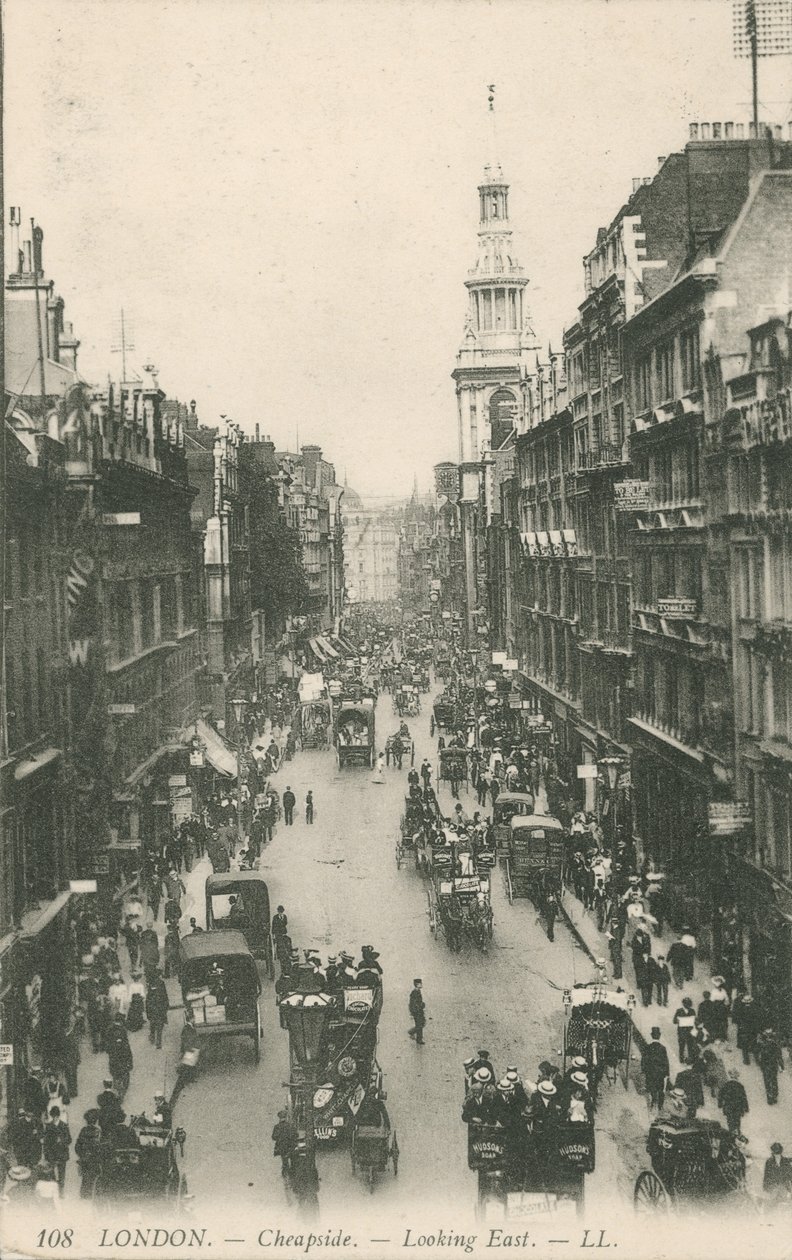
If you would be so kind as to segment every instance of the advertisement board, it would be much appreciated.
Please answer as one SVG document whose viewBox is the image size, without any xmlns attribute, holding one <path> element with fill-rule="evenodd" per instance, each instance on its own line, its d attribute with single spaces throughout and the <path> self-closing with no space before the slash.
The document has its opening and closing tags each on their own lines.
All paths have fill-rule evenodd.
<svg viewBox="0 0 792 1260">
<path fill-rule="evenodd" d="M 626 479 L 614 484 L 614 503 L 617 511 L 646 511 L 649 506 L 649 482 L 635 479 Z"/>
</svg>

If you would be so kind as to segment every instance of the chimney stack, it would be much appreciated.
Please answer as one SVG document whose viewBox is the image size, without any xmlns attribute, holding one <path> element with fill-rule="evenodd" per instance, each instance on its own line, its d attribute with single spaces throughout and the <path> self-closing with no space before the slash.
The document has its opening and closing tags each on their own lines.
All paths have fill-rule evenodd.
<svg viewBox="0 0 792 1260">
<path fill-rule="evenodd" d="M 721 123 L 719 122 L 713 122 L 712 127 L 712 139 L 721 139 L 722 132 Z"/>
<path fill-rule="evenodd" d="M 724 138 L 729 139 L 733 139 L 734 129 L 734 125 L 732 121 L 728 121 L 724 123 Z"/>
<path fill-rule="evenodd" d="M 710 124 L 705 122 L 701 124 L 700 131 L 702 140 L 709 140 L 710 136 Z"/>
<path fill-rule="evenodd" d="M 735 137 L 739 140 L 743 140 L 745 135 L 745 129 L 743 123 L 738 123 L 735 127 Z"/>
</svg>

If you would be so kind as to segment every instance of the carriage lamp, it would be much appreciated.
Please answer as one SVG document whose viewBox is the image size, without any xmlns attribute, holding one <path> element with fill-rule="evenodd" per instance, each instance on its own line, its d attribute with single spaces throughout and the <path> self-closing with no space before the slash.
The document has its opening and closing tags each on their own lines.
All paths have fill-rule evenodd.
<svg viewBox="0 0 792 1260">
<path fill-rule="evenodd" d="M 246 701 L 244 697 L 235 697 L 230 700 L 230 704 L 233 710 L 236 722 L 238 725 L 240 722 L 246 705 Z"/>
</svg>

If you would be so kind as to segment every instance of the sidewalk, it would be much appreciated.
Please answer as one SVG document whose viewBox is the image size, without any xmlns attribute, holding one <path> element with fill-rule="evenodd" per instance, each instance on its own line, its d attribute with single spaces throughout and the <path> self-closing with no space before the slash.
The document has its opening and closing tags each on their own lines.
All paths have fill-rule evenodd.
<svg viewBox="0 0 792 1260">
<path fill-rule="evenodd" d="M 779 1075 L 779 1102 L 774 1107 L 767 1104 L 762 1075 L 755 1062 L 745 1066 L 737 1046 L 734 1026 L 729 1022 L 729 1041 L 712 1047 L 723 1061 L 725 1070 L 737 1069 L 748 1099 L 749 1113 L 743 1118 L 742 1129 L 755 1164 L 762 1167 L 772 1141 L 781 1141 L 787 1150 L 792 1149 L 792 1093 L 787 1072 Z M 695 978 L 679 990 L 671 983 L 667 1008 L 653 1003 L 644 1008 L 635 979 L 630 951 L 625 948 L 624 977 L 620 983 L 626 990 L 635 992 L 637 1000 L 633 1018 L 638 1046 L 650 1039 L 652 1026 L 661 1028 L 661 1039 L 669 1054 L 672 1079 L 682 1067 L 678 1058 L 676 1028 L 672 1019 L 684 996 L 690 996 L 696 1008 L 710 982 L 707 965 L 697 960 Z M 609 958 L 606 937 L 598 930 L 594 914 L 584 908 L 571 889 L 566 889 L 562 899 L 563 907 L 575 933 L 591 958 Z M 701 1117 L 726 1122 L 723 1115 L 705 1087 L 705 1104 L 698 1113 Z M 653 954 L 666 953 L 675 936 L 653 934 L 652 943 Z"/>
</svg>

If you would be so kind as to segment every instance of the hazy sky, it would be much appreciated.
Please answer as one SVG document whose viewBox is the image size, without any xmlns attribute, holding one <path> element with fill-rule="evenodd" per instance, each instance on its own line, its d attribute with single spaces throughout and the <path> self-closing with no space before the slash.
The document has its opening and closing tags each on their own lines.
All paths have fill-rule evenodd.
<svg viewBox="0 0 792 1260">
<path fill-rule="evenodd" d="M 168 395 L 197 400 L 202 419 L 213 424 L 222 412 L 251 429 L 257 420 L 279 445 L 316 440 L 359 492 L 407 492 L 415 470 L 427 489 L 434 461 L 456 455 L 455 395 L 450 377 L 466 314 L 463 281 L 475 254 L 479 180 L 486 152 L 486 84 L 496 82 L 500 159 L 512 186 L 511 210 L 537 334 L 556 343 L 581 297 L 581 258 L 629 194 L 632 177 L 654 174 L 658 157 L 684 145 L 689 120 L 749 119 L 750 68 L 731 56 L 732 0 L 450 0 L 407 3 L 385 0 L 5 0 L 6 197 L 45 228 L 45 263 L 81 339 L 80 369 L 98 382 L 121 369 L 110 350 L 122 305 L 134 325 L 134 363 L 155 362 Z M 783 123 L 792 115 L 792 68 L 789 57 L 761 63 L 764 118 Z"/>
</svg>

